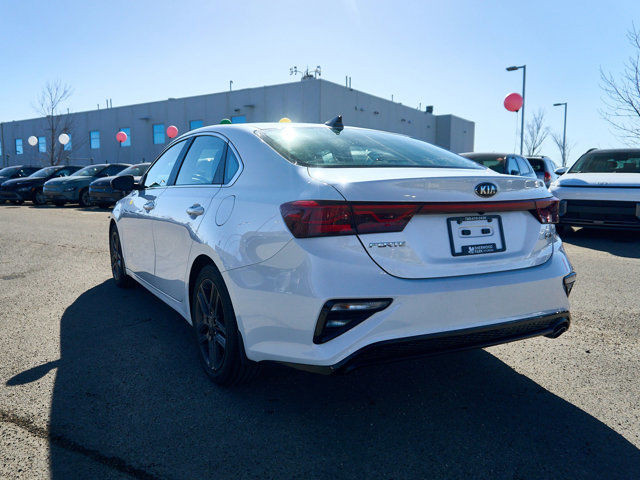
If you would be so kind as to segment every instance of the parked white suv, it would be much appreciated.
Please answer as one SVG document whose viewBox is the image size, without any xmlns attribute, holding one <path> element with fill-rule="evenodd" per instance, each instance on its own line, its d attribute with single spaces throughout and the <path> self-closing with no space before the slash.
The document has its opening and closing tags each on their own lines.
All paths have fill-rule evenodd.
<svg viewBox="0 0 640 480">
<path fill-rule="evenodd" d="M 111 259 L 115 283 L 125 287 L 133 278 L 182 315 L 193 327 L 204 369 L 214 381 L 225 385 L 248 377 L 258 362 L 273 361 L 326 374 L 374 362 L 496 344 L 541 335 L 556 337 L 568 328 L 570 319 L 568 297 L 575 275 L 552 225 L 557 219 L 557 202 L 537 179 L 502 175 L 452 153 L 408 137 L 371 130 L 343 127 L 339 117 L 329 124 L 263 124 L 217 125 L 194 130 L 172 142 L 135 186 L 131 177 L 115 177 L 111 183 L 116 190 L 136 189 L 114 207 L 110 229 Z"/>
<path fill-rule="evenodd" d="M 560 228 L 566 232 L 571 226 L 628 229 L 640 229 L 640 149 L 614 149 L 606 150 L 592 149 L 581 156 L 569 170 L 551 185 L 550 191 L 560 200 Z"/>
</svg>

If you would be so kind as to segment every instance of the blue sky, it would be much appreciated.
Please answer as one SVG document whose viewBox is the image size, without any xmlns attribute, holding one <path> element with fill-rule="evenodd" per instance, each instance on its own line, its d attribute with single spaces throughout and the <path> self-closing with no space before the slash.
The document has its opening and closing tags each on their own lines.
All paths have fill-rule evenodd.
<svg viewBox="0 0 640 480">
<path fill-rule="evenodd" d="M 45 81 L 58 78 L 72 85 L 75 91 L 67 106 L 73 111 L 88 110 L 112 97 L 114 106 L 227 90 L 231 79 L 236 89 L 291 81 L 289 66 L 322 65 L 322 77 L 341 84 L 349 74 L 354 88 L 414 106 L 434 104 L 436 113 L 452 113 L 476 121 L 476 151 L 514 150 L 516 117 L 501 106 L 505 94 L 521 90 L 521 72 L 505 72 L 506 65 L 527 63 L 527 114 L 544 107 L 548 126 L 556 131 L 562 129 L 562 108 L 552 107 L 553 102 L 569 101 L 568 142 L 574 145 L 571 161 L 589 147 L 609 147 L 621 144 L 598 113 L 602 105 L 598 69 L 619 71 L 631 51 L 624 34 L 634 21 L 640 26 L 640 1 L 626 0 L 612 2 L 566 1 L 507 2 L 487 1 L 375 1 L 371 0 L 315 1 L 113 1 L 106 2 L 62 1 L 21 2 L 0 0 L 1 69 L 0 82 L 0 122 L 36 116 L 32 105 Z M 556 147 L 548 140 L 543 150 L 558 160 Z"/>
</svg>

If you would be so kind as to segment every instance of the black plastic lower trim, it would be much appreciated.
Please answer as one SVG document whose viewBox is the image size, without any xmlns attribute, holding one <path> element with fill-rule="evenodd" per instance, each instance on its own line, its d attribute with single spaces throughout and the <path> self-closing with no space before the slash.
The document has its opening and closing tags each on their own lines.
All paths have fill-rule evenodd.
<svg viewBox="0 0 640 480">
<path fill-rule="evenodd" d="M 286 365 L 299 369 L 322 374 L 328 374 L 340 372 L 344 373 L 363 366 L 405 360 L 470 349 L 486 347 L 538 336 L 544 336 L 555 338 L 565 332 L 570 324 L 570 314 L 567 310 L 555 313 L 507 322 L 483 326 L 378 342 L 367 346 L 349 356 L 337 364 L 329 366 L 308 365 L 282 362 Z"/>
</svg>

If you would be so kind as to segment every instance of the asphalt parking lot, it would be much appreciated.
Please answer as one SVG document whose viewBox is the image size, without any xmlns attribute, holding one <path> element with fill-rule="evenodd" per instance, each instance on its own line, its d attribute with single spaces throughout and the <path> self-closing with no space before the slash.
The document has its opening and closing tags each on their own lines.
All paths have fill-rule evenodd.
<svg viewBox="0 0 640 480">
<path fill-rule="evenodd" d="M 0 209 L 0 478 L 301 478 L 498 478 L 521 479 L 560 478 L 639 478 L 640 469 L 640 235 L 579 230 L 566 240 L 566 247 L 579 277 L 572 296 L 573 327 L 557 341 L 541 338 L 486 349 L 361 370 L 345 376 L 324 377 L 279 367 L 267 367 L 252 384 L 229 389 L 214 386 L 200 370 L 189 327 L 170 309 L 141 288 L 118 290 L 110 278 L 106 210 L 2 205 Z"/>
</svg>

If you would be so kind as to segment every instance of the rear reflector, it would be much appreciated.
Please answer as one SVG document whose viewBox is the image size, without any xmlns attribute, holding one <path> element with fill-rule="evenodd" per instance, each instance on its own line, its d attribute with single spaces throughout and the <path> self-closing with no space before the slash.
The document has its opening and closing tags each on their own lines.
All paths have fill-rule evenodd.
<svg viewBox="0 0 640 480">
<path fill-rule="evenodd" d="M 544 199 L 513 201 L 481 202 L 415 203 L 411 204 L 399 203 L 372 203 L 305 200 L 286 203 L 279 207 L 286 225 L 296 238 L 300 238 L 392 232 L 401 232 L 415 214 L 444 214 L 482 212 L 529 211 L 543 224 L 558 223 L 558 199 L 550 197 Z"/>
<path fill-rule="evenodd" d="M 374 314 L 388 307 L 393 300 L 389 298 L 383 299 L 366 299 L 344 300 L 330 300 L 322 307 L 314 333 L 314 343 L 321 344 L 326 342 L 344 333 L 362 322 Z"/>
</svg>

